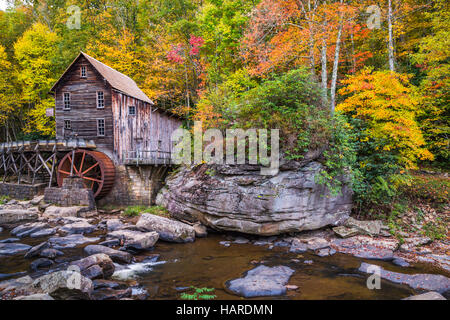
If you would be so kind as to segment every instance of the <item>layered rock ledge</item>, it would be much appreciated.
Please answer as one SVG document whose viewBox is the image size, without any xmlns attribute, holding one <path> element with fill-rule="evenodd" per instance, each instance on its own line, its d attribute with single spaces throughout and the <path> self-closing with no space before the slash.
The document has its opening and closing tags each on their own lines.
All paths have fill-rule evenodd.
<svg viewBox="0 0 450 320">
<path fill-rule="evenodd" d="M 352 196 L 350 188 L 344 187 L 340 195 L 333 196 L 327 187 L 316 182 L 316 177 L 324 167 L 318 162 L 312 161 L 305 164 L 300 164 L 281 167 L 280 172 L 275 176 L 260 176 L 260 167 L 247 165 L 235 166 L 212 166 L 204 165 L 188 168 L 182 168 L 167 179 L 166 185 L 157 196 L 157 204 L 165 206 L 173 216 L 179 219 L 191 221 L 198 221 L 216 230 L 231 231 L 268 236 L 307 230 L 315 230 L 328 225 L 339 225 L 346 221 L 350 214 L 352 203 Z"/>
</svg>

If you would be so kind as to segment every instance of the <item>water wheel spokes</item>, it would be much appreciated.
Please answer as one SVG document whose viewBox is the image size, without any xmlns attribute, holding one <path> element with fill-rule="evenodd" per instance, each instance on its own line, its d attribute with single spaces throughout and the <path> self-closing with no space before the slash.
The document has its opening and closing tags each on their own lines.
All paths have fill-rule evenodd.
<svg viewBox="0 0 450 320">
<path fill-rule="evenodd" d="M 85 187 L 93 190 L 95 198 L 100 198 L 106 195 L 112 188 L 115 178 L 115 172 L 114 165 L 110 158 L 101 152 L 81 149 L 79 149 L 67 154 L 61 161 L 58 167 L 58 185 L 62 186 L 64 179 L 70 176 L 77 176 L 81 178 Z"/>
</svg>

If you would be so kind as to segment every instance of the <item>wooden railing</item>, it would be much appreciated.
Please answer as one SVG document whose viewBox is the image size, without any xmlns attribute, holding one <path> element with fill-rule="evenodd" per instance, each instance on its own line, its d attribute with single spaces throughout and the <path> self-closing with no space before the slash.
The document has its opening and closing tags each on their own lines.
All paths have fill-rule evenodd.
<svg viewBox="0 0 450 320">
<path fill-rule="evenodd" d="M 0 182 L 14 182 L 18 184 L 24 183 L 34 185 L 37 180 L 42 179 L 50 186 L 54 183 L 56 175 L 56 168 L 58 161 L 58 156 L 64 152 L 68 152 L 80 148 L 96 149 L 95 141 L 82 139 L 59 139 L 57 140 L 18 141 L 14 142 L 0 143 Z"/>
<path fill-rule="evenodd" d="M 155 150 L 140 150 L 138 151 L 131 151 L 125 152 L 123 158 L 124 164 L 129 165 L 171 165 L 171 152 L 167 151 Z"/>
</svg>

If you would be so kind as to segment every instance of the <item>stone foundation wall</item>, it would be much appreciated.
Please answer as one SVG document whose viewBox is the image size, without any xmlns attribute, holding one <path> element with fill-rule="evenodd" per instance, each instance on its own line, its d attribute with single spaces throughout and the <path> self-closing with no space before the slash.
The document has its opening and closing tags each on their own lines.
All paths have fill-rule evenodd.
<svg viewBox="0 0 450 320">
<path fill-rule="evenodd" d="M 98 201 L 98 205 L 102 206 L 111 204 L 127 206 L 132 205 L 153 205 L 155 202 L 156 196 L 163 184 L 170 167 L 164 166 L 132 166 L 116 165 L 116 180 L 112 191 L 104 198 Z"/>
<path fill-rule="evenodd" d="M 87 207 L 91 210 L 96 207 L 94 196 L 92 190 L 85 188 L 81 179 L 77 177 L 68 177 L 64 179 L 62 188 L 58 188 L 54 187 L 45 189 L 44 200 L 46 203 L 50 203 L 65 207 L 76 206 L 83 206 Z"/>
<path fill-rule="evenodd" d="M 4 183 L 0 183 L 0 196 L 8 196 L 14 199 L 23 200 L 33 199 L 36 196 L 44 194 L 44 190 L 47 184 L 28 185 L 20 184 Z"/>
</svg>

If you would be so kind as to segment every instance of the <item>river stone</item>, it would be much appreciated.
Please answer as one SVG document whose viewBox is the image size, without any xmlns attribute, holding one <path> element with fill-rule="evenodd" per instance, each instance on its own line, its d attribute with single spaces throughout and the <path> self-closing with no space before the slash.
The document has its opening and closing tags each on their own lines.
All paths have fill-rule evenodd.
<svg viewBox="0 0 450 320">
<path fill-rule="evenodd" d="M 235 231 L 243 233 L 269 236 L 306 230 L 315 230 L 330 225 L 335 226 L 340 225 L 348 219 L 352 205 L 352 193 L 350 188 L 344 187 L 340 195 L 333 196 L 326 186 L 317 183 L 315 178 L 324 168 L 322 164 L 314 161 L 284 169 L 274 176 L 261 176 L 259 166 L 241 165 L 234 166 L 224 165 L 201 165 L 189 168 L 184 168 L 166 180 L 166 185 L 157 196 L 156 203 L 167 208 L 172 215 L 179 219 L 190 221 L 199 221 L 211 228 L 226 231 Z M 214 176 L 207 173 L 215 172 Z"/>
<path fill-rule="evenodd" d="M 84 250 L 88 255 L 92 255 L 100 253 L 103 253 L 107 255 L 114 261 L 119 263 L 123 263 L 130 264 L 132 261 L 133 257 L 130 253 L 113 249 L 105 246 L 99 245 L 89 245 L 84 248 Z"/>
<path fill-rule="evenodd" d="M 20 239 L 18 238 L 6 238 L 8 239 L 0 240 L 0 243 L 12 243 L 20 241 Z"/>
<path fill-rule="evenodd" d="M 44 195 L 40 195 L 42 196 L 38 196 L 34 197 L 31 201 L 30 199 L 30 204 L 34 206 L 39 205 L 40 202 L 44 199 Z"/>
<path fill-rule="evenodd" d="M 67 234 L 88 234 L 94 232 L 96 228 L 94 225 L 92 225 L 86 221 L 78 221 L 80 222 L 76 222 L 69 224 L 63 226 L 63 227 L 59 228 L 59 232 L 61 232 Z"/>
<path fill-rule="evenodd" d="M 261 265 L 247 272 L 243 278 L 235 279 L 227 282 L 227 286 L 229 290 L 238 295 L 248 298 L 254 297 L 273 296 L 284 295 L 286 292 L 286 285 L 294 272 L 295 271 L 285 266 L 268 267 L 263 265 Z"/>
<path fill-rule="evenodd" d="M 50 260 L 45 258 L 40 258 L 32 262 L 30 266 L 31 270 L 36 271 L 40 268 L 44 268 L 49 267 L 53 265 L 53 261 Z"/>
<path fill-rule="evenodd" d="M 40 300 L 44 301 L 49 300 L 54 300 L 50 295 L 46 294 L 34 294 L 32 295 L 26 296 L 22 296 L 14 298 L 14 300 L 27 300 L 31 301 Z"/>
<path fill-rule="evenodd" d="M 82 275 L 92 280 L 97 279 L 102 279 L 104 278 L 104 274 L 102 269 L 103 268 L 98 265 L 93 265 L 89 267 L 82 271 Z"/>
<path fill-rule="evenodd" d="M 93 290 L 93 285 L 91 280 L 81 275 L 77 272 L 71 271 L 59 271 L 40 277 L 33 282 L 32 287 L 38 292 L 49 294 L 53 298 L 59 300 L 89 300 L 91 293 Z"/>
<path fill-rule="evenodd" d="M 342 238 L 349 238 L 357 235 L 360 234 L 359 230 L 355 228 L 349 228 L 345 226 L 339 226 L 332 229 L 336 234 Z"/>
<path fill-rule="evenodd" d="M 394 256 L 394 252 L 392 250 L 386 249 L 381 248 L 373 246 L 366 246 L 354 250 L 350 253 L 355 257 L 365 259 L 382 260 L 386 261 L 390 261 L 393 260 Z"/>
<path fill-rule="evenodd" d="M 417 246 L 418 247 L 431 243 L 433 241 L 428 237 L 414 237 L 410 238 L 404 238 L 404 242 L 400 247 L 400 251 L 407 252 L 415 251 Z"/>
<path fill-rule="evenodd" d="M 35 232 L 31 234 L 30 235 L 31 238 L 36 238 L 50 236 L 55 234 L 56 232 L 56 228 L 48 228 Z"/>
<path fill-rule="evenodd" d="M 207 237 L 207 230 L 206 226 L 203 225 L 199 223 L 198 223 L 194 225 L 193 226 L 195 232 L 195 236 L 199 238 Z"/>
<path fill-rule="evenodd" d="M 39 222 L 35 222 L 37 223 L 29 223 L 21 225 L 15 228 L 11 231 L 11 234 L 20 238 L 26 237 L 33 233 L 40 231 L 43 229 L 48 227 L 48 223 Z"/>
<path fill-rule="evenodd" d="M 334 255 L 336 252 L 337 251 L 331 248 L 325 248 L 323 249 L 318 250 L 315 254 L 320 257 L 324 257 Z"/>
<path fill-rule="evenodd" d="M 79 234 L 74 234 L 63 237 L 53 237 L 48 240 L 50 244 L 54 249 L 58 249 L 59 250 L 61 249 L 74 248 L 78 246 L 83 244 L 96 242 L 100 240 L 100 238 L 89 238 Z"/>
<path fill-rule="evenodd" d="M 25 272 L 19 272 L 7 274 L 4 274 L 0 273 L 0 280 L 11 279 L 11 278 L 15 278 L 19 277 L 24 276 L 28 273 L 24 271 Z"/>
<path fill-rule="evenodd" d="M 93 280 L 94 290 L 102 289 L 104 288 L 115 289 L 119 289 L 125 285 L 127 284 L 121 284 L 117 282 L 109 280 L 99 279 L 95 279 L 97 280 Z"/>
<path fill-rule="evenodd" d="M 292 242 L 292 243 L 289 251 L 293 253 L 303 253 L 307 251 L 308 250 L 308 246 L 304 243 L 298 240 Z"/>
<path fill-rule="evenodd" d="M 90 208 L 86 207 L 75 206 L 71 207 L 66 207 L 50 206 L 45 209 L 43 216 L 43 217 L 48 218 L 69 217 L 79 217 L 82 213 L 87 211 Z"/>
<path fill-rule="evenodd" d="M 422 294 L 408 297 L 401 300 L 447 300 L 446 298 L 439 293 L 437 292 L 429 292 Z"/>
<path fill-rule="evenodd" d="M 82 275 L 87 277 L 91 279 L 99 279 L 97 278 L 107 279 L 111 277 L 115 271 L 115 267 L 113 262 L 109 256 L 105 254 L 99 253 L 101 254 L 95 254 L 90 256 L 70 263 L 71 266 L 75 266 L 79 268 Z"/>
<path fill-rule="evenodd" d="M 143 250 L 152 248 L 158 240 L 159 236 L 158 232 L 144 232 L 129 230 L 118 230 L 107 234 L 107 236 L 113 238 L 120 239 L 124 241 L 124 245 L 126 248 L 130 248 L 139 250 Z"/>
<path fill-rule="evenodd" d="M 409 267 L 410 265 L 407 261 L 401 258 L 397 258 L 399 257 L 392 259 L 392 263 L 398 266 L 405 267 Z"/>
<path fill-rule="evenodd" d="M 54 259 L 59 256 L 63 256 L 64 254 L 64 253 L 55 249 L 45 249 L 41 251 L 39 255 L 41 257 L 50 259 Z"/>
<path fill-rule="evenodd" d="M 28 295 L 34 293 L 32 290 L 31 284 L 32 284 L 34 280 L 29 276 L 24 276 L 24 277 L 13 279 L 8 280 L 0 282 L 0 300 L 3 295 L 7 295 L 8 293 L 13 292 L 16 294 L 19 293 L 22 295 Z"/>
<path fill-rule="evenodd" d="M 177 221 L 163 217 L 157 216 L 152 214 L 144 213 L 140 218 L 136 225 L 140 229 L 148 231 L 154 231 L 158 233 L 160 239 L 165 241 L 182 243 L 185 242 L 193 242 L 195 239 L 195 229 L 191 226 L 187 224 Z"/>
<path fill-rule="evenodd" d="M 374 268 L 380 268 L 380 274 L 381 278 L 388 280 L 395 283 L 403 284 L 407 285 L 416 290 L 436 291 L 437 292 L 442 293 L 450 290 L 450 279 L 442 275 L 428 274 L 404 274 L 395 272 L 387 271 L 381 267 L 365 263 L 362 263 L 359 269 L 359 271 L 366 273 L 370 273 L 368 269 L 374 270 Z"/>
<path fill-rule="evenodd" d="M 366 236 L 359 236 L 346 239 L 337 239 L 333 240 L 331 244 L 332 248 L 341 253 L 353 255 L 353 256 L 364 259 L 370 259 L 379 260 L 390 261 L 394 259 L 394 251 L 398 245 L 398 241 L 394 239 L 376 239 Z"/>
<path fill-rule="evenodd" d="M 115 247 L 120 246 L 120 240 L 118 239 L 109 239 L 111 240 L 107 240 L 99 243 L 99 245 L 105 246 L 108 247 Z"/>
<path fill-rule="evenodd" d="M 374 236 L 380 235 L 382 231 L 382 230 L 387 229 L 386 228 L 380 220 L 367 221 L 360 221 L 351 217 L 346 221 L 345 226 L 348 228 L 358 230 L 360 234 Z"/>
<path fill-rule="evenodd" d="M 38 211 L 33 209 L 34 210 L 8 209 L 3 209 L 1 210 L 0 211 L 0 226 L 8 226 L 16 224 L 22 224 L 28 222 L 35 221 L 39 218 Z"/>
<path fill-rule="evenodd" d="M 30 246 L 25 244 L 17 243 L 7 243 L 3 244 L 0 244 L 0 256 L 2 255 L 7 256 L 11 256 L 21 254 L 26 252 L 32 247 Z"/>
<path fill-rule="evenodd" d="M 50 245 L 49 242 L 45 241 L 40 244 L 33 247 L 26 253 L 24 257 L 27 258 L 32 258 L 37 256 L 45 249 L 49 248 Z"/>
<path fill-rule="evenodd" d="M 132 295 L 132 290 L 131 288 L 127 288 L 122 290 L 116 290 L 109 288 L 100 288 L 102 289 L 95 290 L 92 295 L 92 299 L 95 300 L 119 300 L 125 298 L 130 298 Z"/>
<path fill-rule="evenodd" d="M 124 225 L 121 221 L 120 219 L 110 219 L 106 221 L 106 227 L 109 232 L 115 231 L 120 229 L 124 227 Z"/>
</svg>

